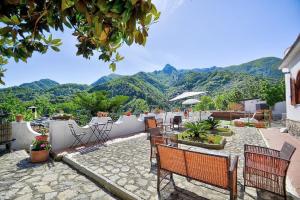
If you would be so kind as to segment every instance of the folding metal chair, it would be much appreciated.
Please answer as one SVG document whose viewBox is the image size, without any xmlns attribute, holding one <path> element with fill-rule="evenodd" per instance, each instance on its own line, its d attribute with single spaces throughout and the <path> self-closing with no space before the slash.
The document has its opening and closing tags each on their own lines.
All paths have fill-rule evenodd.
<svg viewBox="0 0 300 200">
<path fill-rule="evenodd" d="M 102 134 L 104 141 L 105 142 L 111 139 L 109 135 L 109 134 L 111 130 L 113 125 L 113 121 L 112 120 L 108 120 L 104 129 L 102 133 L 104 134 Z"/>
<path fill-rule="evenodd" d="M 69 127 L 72 135 L 74 136 L 75 140 L 71 146 L 70 147 L 72 148 L 77 146 L 80 145 L 82 146 L 85 145 L 82 139 L 84 138 L 87 133 L 86 132 L 76 133 L 75 129 L 74 128 L 73 124 L 68 124 Z"/>
</svg>

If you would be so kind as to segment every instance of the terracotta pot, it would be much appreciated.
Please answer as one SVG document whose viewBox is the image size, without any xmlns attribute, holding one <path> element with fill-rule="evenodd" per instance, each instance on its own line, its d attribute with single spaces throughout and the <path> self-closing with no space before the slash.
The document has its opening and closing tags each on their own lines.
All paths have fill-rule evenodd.
<svg viewBox="0 0 300 200">
<path fill-rule="evenodd" d="M 24 115 L 16 115 L 16 122 L 22 122 L 24 117 L 22 116 Z"/>
<path fill-rule="evenodd" d="M 255 122 L 255 127 L 258 128 L 265 128 L 266 126 L 264 122 L 257 122 L 256 124 Z"/>
<path fill-rule="evenodd" d="M 33 163 L 44 162 L 48 160 L 49 156 L 49 151 L 45 150 L 41 150 L 39 151 L 31 151 L 31 162 Z"/>
<path fill-rule="evenodd" d="M 131 113 L 129 112 L 125 114 L 127 115 L 125 116 L 131 116 Z"/>
<path fill-rule="evenodd" d="M 234 125 L 237 127 L 244 127 L 245 125 L 245 123 L 244 122 L 236 121 L 235 120 Z"/>
<path fill-rule="evenodd" d="M 144 112 L 145 115 L 148 115 L 148 112 Z"/>
<path fill-rule="evenodd" d="M 40 136 L 35 136 L 35 139 L 38 141 L 47 141 L 48 139 L 48 135 L 38 135 Z"/>
</svg>

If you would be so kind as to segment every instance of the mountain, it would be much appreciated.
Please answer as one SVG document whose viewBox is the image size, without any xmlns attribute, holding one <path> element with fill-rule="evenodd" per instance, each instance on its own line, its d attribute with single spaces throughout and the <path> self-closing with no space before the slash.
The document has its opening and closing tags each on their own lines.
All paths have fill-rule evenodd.
<svg viewBox="0 0 300 200">
<path fill-rule="evenodd" d="M 113 74 L 106 75 L 108 76 L 103 76 L 99 79 L 90 85 L 93 86 L 94 86 L 108 82 L 108 81 L 116 79 L 122 77 L 122 75 L 111 73 Z"/>
<path fill-rule="evenodd" d="M 19 87 L 23 88 L 27 88 L 35 90 L 42 90 L 49 89 L 55 86 L 59 85 L 59 83 L 55 81 L 48 79 L 40 79 L 42 80 L 32 82 L 30 83 L 25 83 L 20 85 Z"/>
<path fill-rule="evenodd" d="M 223 93 L 233 88 L 238 88 L 245 98 L 251 98 L 257 96 L 257 84 L 262 80 L 278 81 L 283 79 L 283 74 L 278 69 L 281 59 L 274 57 L 266 57 L 238 65 L 234 65 L 226 67 L 219 67 L 215 66 L 203 68 L 183 69 L 178 69 L 167 63 L 162 69 L 151 72 L 139 72 L 133 75 L 127 76 L 112 74 L 101 77 L 96 81 L 90 85 L 76 84 L 60 84 L 49 79 L 45 79 L 8 88 L 0 89 L 0 99 L 9 93 L 13 94 L 23 101 L 29 101 L 41 95 L 45 95 L 49 97 L 52 102 L 63 102 L 68 100 L 76 93 L 82 91 L 92 92 L 101 90 L 108 91 L 110 96 L 121 95 L 130 96 L 131 99 L 145 99 L 149 105 L 156 105 L 167 106 L 169 99 L 182 92 L 187 91 L 208 91 L 208 94 L 213 96 L 219 93 Z"/>
<path fill-rule="evenodd" d="M 237 72 L 246 73 L 252 75 L 267 77 L 272 78 L 279 78 L 283 77 L 283 76 L 282 72 L 278 69 L 280 62 L 281 64 L 281 60 L 280 58 L 272 57 L 264 57 L 266 58 L 262 58 L 239 65 L 234 65 L 226 67 L 222 70 L 224 70 L 232 72 Z"/>
</svg>

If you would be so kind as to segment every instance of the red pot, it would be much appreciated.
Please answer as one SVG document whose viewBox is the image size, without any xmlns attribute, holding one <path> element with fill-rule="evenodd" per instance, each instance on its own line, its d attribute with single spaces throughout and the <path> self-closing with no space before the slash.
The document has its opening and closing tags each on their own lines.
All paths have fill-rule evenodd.
<svg viewBox="0 0 300 200">
<path fill-rule="evenodd" d="M 16 115 L 16 122 L 22 122 L 23 120 L 23 115 Z"/>
<path fill-rule="evenodd" d="M 31 151 L 31 162 L 34 163 L 44 162 L 48 160 L 49 156 L 49 151 L 45 150 L 41 150 L 39 151 Z"/>
<path fill-rule="evenodd" d="M 48 139 L 48 135 L 38 135 L 40 136 L 35 136 L 35 139 L 38 141 L 47 141 Z"/>
</svg>

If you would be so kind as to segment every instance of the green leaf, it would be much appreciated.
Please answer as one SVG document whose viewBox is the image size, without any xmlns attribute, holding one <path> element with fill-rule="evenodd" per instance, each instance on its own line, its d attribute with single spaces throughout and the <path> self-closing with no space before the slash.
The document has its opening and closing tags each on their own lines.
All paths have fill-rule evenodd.
<svg viewBox="0 0 300 200">
<path fill-rule="evenodd" d="M 131 0 L 131 4 L 134 5 L 136 4 L 138 0 Z"/>
<path fill-rule="evenodd" d="M 11 19 L 6 16 L 4 16 L 0 18 L 0 22 L 2 22 L 8 24 L 12 23 Z"/>
<path fill-rule="evenodd" d="M 14 25 L 16 25 L 20 24 L 20 22 L 17 16 L 15 15 L 14 14 L 11 18 L 11 22 L 12 21 Z"/>
<path fill-rule="evenodd" d="M 74 0 L 62 0 L 61 6 L 61 10 L 64 11 L 64 10 L 73 6 L 74 6 Z"/>
<path fill-rule="evenodd" d="M 51 46 L 51 47 L 54 51 L 59 52 L 61 50 L 59 48 L 55 46 Z"/>
<path fill-rule="evenodd" d="M 124 57 L 122 57 L 118 52 L 116 55 L 116 60 L 119 61 L 120 61 L 124 59 Z"/>
<path fill-rule="evenodd" d="M 113 72 L 116 70 L 116 62 L 115 64 L 114 62 L 110 64 L 109 67 Z"/>
</svg>

